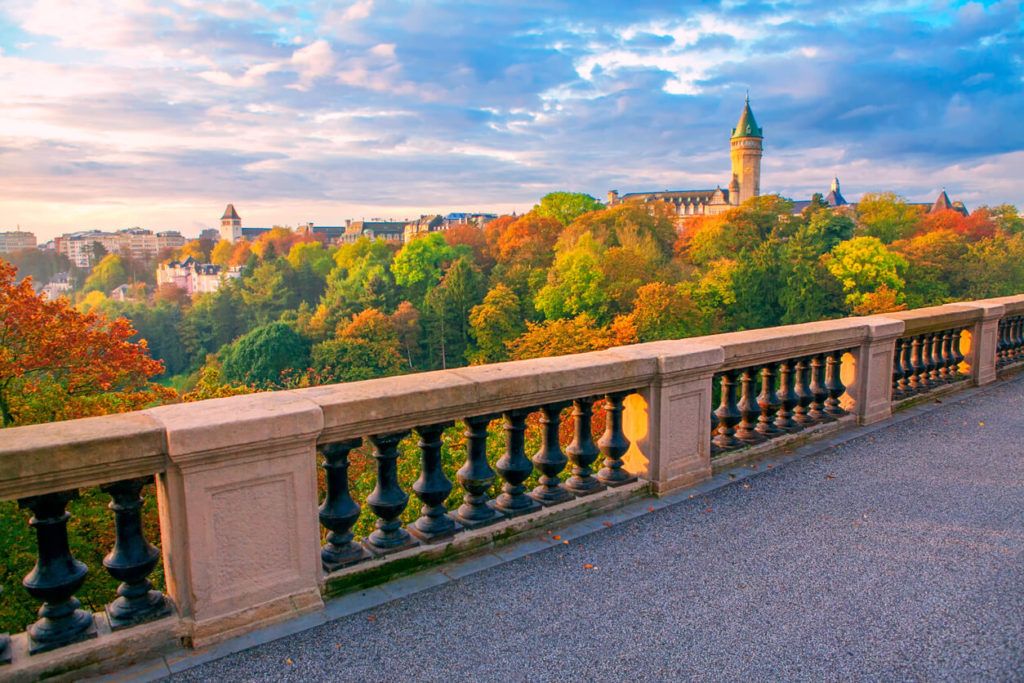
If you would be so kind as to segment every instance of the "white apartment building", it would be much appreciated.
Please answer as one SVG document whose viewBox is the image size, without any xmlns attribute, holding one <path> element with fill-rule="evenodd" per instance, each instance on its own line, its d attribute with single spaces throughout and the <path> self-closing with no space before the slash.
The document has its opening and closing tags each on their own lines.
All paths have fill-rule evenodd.
<svg viewBox="0 0 1024 683">
<path fill-rule="evenodd" d="M 186 240 L 178 231 L 166 231 L 155 234 L 149 230 L 135 227 L 112 233 L 97 231 L 89 231 L 65 234 L 57 239 L 57 250 L 70 259 L 77 267 L 86 268 L 93 264 L 94 244 L 98 243 L 102 245 L 106 252 L 130 257 L 139 260 L 146 260 L 154 257 L 164 248 L 177 248 L 186 244 Z"/>
<path fill-rule="evenodd" d="M 0 232 L 0 253 L 12 253 L 23 249 L 36 248 L 37 242 L 34 233 L 17 230 L 13 232 Z"/>
</svg>

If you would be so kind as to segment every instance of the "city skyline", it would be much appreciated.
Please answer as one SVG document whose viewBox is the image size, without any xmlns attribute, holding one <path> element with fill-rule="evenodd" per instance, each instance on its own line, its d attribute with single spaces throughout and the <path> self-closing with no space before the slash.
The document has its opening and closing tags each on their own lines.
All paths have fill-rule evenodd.
<svg viewBox="0 0 1024 683">
<path fill-rule="evenodd" d="M 852 202 L 864 192 L 893 190 L 913 201 L 931 201 L 943 187 L 969 206 L 1022 202 L 1019 176 L 1024 164 L 1024 128 L 1016 119 L 1024 108 L 1024 58 L 1021 7 L 1015 3 L 849 3 L 822 12 L 814 3 L 739 4 L 634 2 L 444 4 L 364 0 L 336 6 L 275 3 L 122 0 L 110 3 L 14 0 L 0 9 L 0 79 L 8 100 L 0 115 L 0 230 L 31 230 L 42 242 L 66 231 L 139 227 L 192 234 L 217 225 L 224 204 L 234 202 L 247 225 L 339 224 L 346 218 L 412 218 L 430 211 L 525 211 L 551 190 L 582 191 L 601 199 L 610 188 L 626 192 L 723 185 L 729 178 L 728 137 L 747 89 L 766 137 L 761 191 L 802 199 L 826 190 L 836 174 Z"/>
</svg>

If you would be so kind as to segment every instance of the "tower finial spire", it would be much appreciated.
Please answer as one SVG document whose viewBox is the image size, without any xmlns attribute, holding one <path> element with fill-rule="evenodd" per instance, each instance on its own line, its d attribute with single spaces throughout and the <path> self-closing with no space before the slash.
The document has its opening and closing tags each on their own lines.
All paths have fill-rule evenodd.
<svg viewBox="0 0 1024 683">
<path fill-rule="evenodd" d="M 746 104 L 749 104 L 749 87 L 746 91 Z"/>
</svg>

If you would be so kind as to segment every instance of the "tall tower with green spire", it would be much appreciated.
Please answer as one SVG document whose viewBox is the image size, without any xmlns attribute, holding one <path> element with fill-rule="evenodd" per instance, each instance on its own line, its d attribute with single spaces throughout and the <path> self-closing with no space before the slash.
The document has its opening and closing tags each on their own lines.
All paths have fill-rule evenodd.
<svg viewBox="0 0 1024 683">
<path fill-rule="evenodd" d="M 731 157 L 733 178 L 730 187 L 729 203 L 736 205 L 760 194 L 760 167 L 763 137 L 762 129 L 758 127 L 750 106 L 748 93 L 745 106 L 731 137 Z M 732 190 L 738 187 L 738 193 Z"/>
</svg>

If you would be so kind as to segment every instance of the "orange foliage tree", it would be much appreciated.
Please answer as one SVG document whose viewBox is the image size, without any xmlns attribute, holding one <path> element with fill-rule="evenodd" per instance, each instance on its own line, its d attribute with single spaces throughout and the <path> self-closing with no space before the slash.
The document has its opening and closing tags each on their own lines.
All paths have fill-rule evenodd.
<svg viewBox="0 0 1024 683">
<path fill-rule="evenodd" d="M 498 262 L 503 263 L 520 263 L 535 267 L 549 267 L 554 257 L 554 247 L 562 230 L 562 225 L 553 219 L 541 217 L 531 212 L 524 215 L 507 227 L 498 239 Z"/>
<path fill-rule="evenodd" d="M 163 372 L 163 363 L 150 357 L 145 340 L 134 343 L 127 340 L 136 332 L 125 318 L 110 320 L 95 312 L 83 314 L 71 307 L 65 299 L 47 301 L 35 293 L 28 278 L 19 283 L 15 279 L 15 267 L 0 259 L 0 427 L 76 418 L 132 410 L 177 397 L 174 391 L 149 382 L 150 378 Z"/>
</svg>

